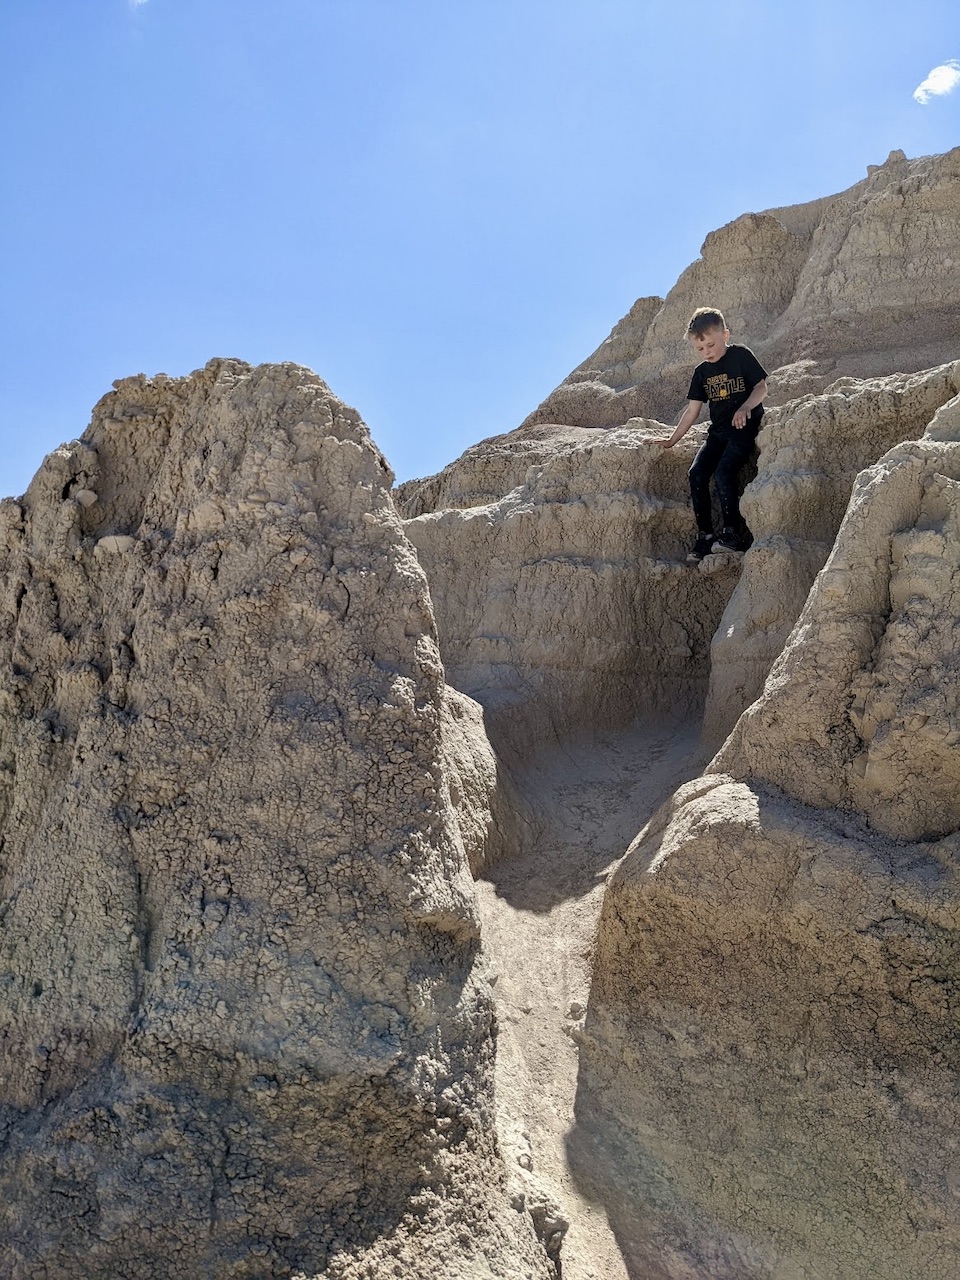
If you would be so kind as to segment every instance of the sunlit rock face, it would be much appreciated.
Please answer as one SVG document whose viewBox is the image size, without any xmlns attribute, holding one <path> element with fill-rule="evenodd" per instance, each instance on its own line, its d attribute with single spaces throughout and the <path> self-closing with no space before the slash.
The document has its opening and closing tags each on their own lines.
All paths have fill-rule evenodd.
<svg viewBox="0 0 960 1280">
<path fill-rule="evenodd" d="M 681 719 L 700 712 L 706 692 L 710 642 L 738 578 L 739 558 L 715 556 L 698 568 L 684 559 L 691 540 L 686 473 L 704 433 L 700 427 L 669 453 L 659 443 L 668 432 L 658 424 L 639 420 L 605 433 L 576 428 L 528 429 L 478 445 L 434 479 L 403 487 L 400 510 L 413 516 L 404 525 L 428 576 L 448 680 L 483 705 L 495 747 L 514 758 L 567 735 L 625 725 L 644 717 Z"/>
<path fill-rule="evenodd" d="M 847 378 L 836 381 L 822 394 L 804 396 L 770 412 L 763 427 L 757 475 L 744 494 L 741 506 L 756 538 L 711 644 L 709 693 L 702 726 L 706 743 L 719 747 L 741 713 L 760 695 L 766 678 L 800 614 L 816 576 L 830 554 L 859 473 L 881 459 L 896 444 L 921 437 L 934 415 L 960 393 L 960 361 L 928 370 L 864 380 Z"/>
<path fill-rule="evenodd" d="M 308 369 L 217 361 L 184 380 L 128 378 L 99 404 L 85 436 L 48 457 L 24 498 L 0 505 L 0 916 L 0 1268 L 6 1276 L 256 1277 L 294 1274 L 540 1276 L 548 1271 L 528 1218 L 508 1204 L 490 1120 L 492 1017 L 489 989 L 477 973 L 478 927 L 466 859 L 481 857 L 492 765 L 474 709 L 445 691 L 425 578 L 392 507 L 389 471 L 360 420 Z"/>
<path fill-rule="evenodd" d="M 688 318 L 698 305 L 720 306 L 737 340 L 753 348 L 772 375 L 770 404 L 782 403 L 801 394 L 822 390 L 842 375 L 864 378 L 928 368 L 956 359 L 960 338 L 960 147 L 942 155 L 909 159 L 897 150 L 863 180 L 842 193 L 803 204 L 744 215 L 707 236 L 698 259 L 681 276 L 666 298 L 641 298 L 607 338 L 527 419 L 527 425 L 552 422 L 589 428 L 617 425 L 636 415 L 673 421 L 689 383 L 690 355 L 683 338 Z"/>
<path fill-rule="evenodd" d="M 440 474 L 397 489 L 360 419 L 307 369 L 219 360 L 187 378 L 128 378 L 98 405 L 88 432 L 47 459 L 24 498 L 0 504 L 0 1271 L 13 1277 L 335 1277 L 339 1280 L 546 1280 L 567 1224 L 532 1183 L 507 1182 L 493 1129 L 494 1026 L 470 874 L 530 845 L 539 815 L 517 780 L 539 751 L 623 727 L 698 724 L 719 755 L 642 828 L 606 892 L 586 1019 L 568 1027 L 581 1052 L 577 1118 L 568 1135 L 570 1173 L 610 1222 L 629 1274 L 666 1280 L 952 1280 L 960 1272 L 958 986 L 960 512 L 960 151 L 912 161 L 896 153 L 847 193 L 742 218 L 715 232 L 666 300 L 645 298 L 518 430 L 477 444 Z M 772 371 L 769 410 L 742 505 L 757 538 L 749 553 L 685 562 L 693 531 L 685 476 L 704 429 L 662 451 L 693 363 L 682 336 L 690 311 L 712 302 Z"/>
<path fill-rule="evenodd" d="M 759 700 L 742 717 L 714 763 L 717 769 L 755 777 L 789 792 L 804 803 L 860 814 L 872 829 L 901 841 L 937 840 L 960 828 L 960 700 L 956 638 L 960 619 L 960 569 L 960 431 L 956 440 L 923 438 L 898 446 L 859 476 L 837 540 Z M 945 408 L 960 411 L 960 396 Z"/>
<path fill-rule="evenodd" d="M 912 162 L 897 153 L 850 191 L 803 206 L 744 217 L 715 233 L 665 301 L 642 298 L 606 341 L 515 432 L 479 443 L 437 476 L 402 486 L 398 502 L 429 579 L 450 679 L 482 703 L 496 744 L 520 757 L 541 744 L 631 721 L 704 716 L 704 741 L 722 749 L 700 779 L 687 785 L 642 829 L 606 892 L 581 1051 L 577 1115 L 567 1143 L 574 1174 L 604 1205 L 629 1273 L 666 1280 L 916 1280 L 960 1274 L 956 1010 L 960 1007 L 960 802 L 957 689 L 960 459 L 960 151 Z M 692 361 L 681 336 L 691 310 L 713 302 L 772 371 L 770 409 L 742 506 L 757 540 L 740 562 L 712 556 L 692 568 L 683 561 L 692 532 L 684 474 L 700 438 L 694 433 L 666 456 L 657 446 L 684 397 Z"/>
<path fill-rule="evenodd" d="M 704 740 L 717 746 L 758 692 L 832 546 L 856 474 L 899 441 L 919 437 L 934 410 L 957 393 L 960 341 L 960 148 L 943 155 L 909 160 L 898 151 L 847 191 L 804 204 L 744 215 L 707 236 L 702 252 L 665 298 L 641 298 L 599 347 L 513 432 L 474 445 L 438 475 L 400 485 L 396 498 L 431 584 L 445 662 L 455 684 L 483 703 L 497 740 L 534 741 L 645 714 L 682 714 L 702 705 L 703 681 L 710 681 Z M 756 476 L 742 503 L 758 541 L 738 588 L 726 570 L 711 583 L 680 573 L 677 562 L 693 538 L 684 474 L 701 439 L 694 431 L 667 458 L 654 445 L 683 402 L 693 362 L 683 335 L 690 312 L 707 302 L 722 307 L 736 339 L 752 345 L 772 375 Z M 709 628 L 713 652 L 705 663 L 702 629 Z"/>
<path fill-rule="evenodd" d="M 607 1185 L 636 1265 L 660 1277 L 779 1277 L 909 1280 L 960 1274 L 957 1011 L 960 1006 L 960 688 L 957 639 L 960 621 L 960 395 L 940 406 L 922 437 L 896 446 L 859 475 L 832 550 L 762 691 L 700 780 L 683 787 L 639 835 L 608 889 L 601 920 L 594 983 L 582 1050 L 578 1114 L 584 1166 Z"/>
<path fill-rule="evenodd" d="M 872 379 L 840 378 L 822 393 L 805 395 L 769 412 L 761 436 L 756 475 L 743 494 L 742 507 L 757 540 L 743 560 L 714 555 L 692 568 L 683 558 L 694 536 L 685 475 L 703 435 L 699 427 L 668 453 L 659 448 L 668 428 L 640 419 L 607 431 L 561 426 L 529 426 L 476 445 L 435 477 L 401 486 L 397 501 L 430 583 L 448 678 L 485 706 L 488 726 L 501 747 L 524 749 L 578 730 L 601 729 L 644 717 L 699 715 L 704 706 L 704 741 L 716 748 L 760 691 L 832 547 L 858 474 L 896 444 L 922 435 L 933 414 L 960 392 L 960 365 L 955 361 L 933 369 Z"/>
</svg>

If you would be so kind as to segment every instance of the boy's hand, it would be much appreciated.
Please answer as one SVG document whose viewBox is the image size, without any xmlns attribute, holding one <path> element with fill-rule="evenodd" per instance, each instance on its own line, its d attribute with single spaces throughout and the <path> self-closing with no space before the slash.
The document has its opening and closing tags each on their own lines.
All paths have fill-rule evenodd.
<svg viewBox="0 0 960 1280">
<path fill-rule="evenodd" d="M 737 429 L 743 429 L 753 411 L 763 400 L 767 394 L 767 384 L 765 378 L 757 383 L 744 403 L 735 412 L 732 419 L 733 426 Z"/>
<path fill-rule="evenodd" d="M 696 421 L 704 402 L 688 400 L 687 405 L 681 414 L 671 436 L 666 439 L 660 439 L 656 442 L 663 448 L 668 449 L 679 442 Z"/>
</svg>

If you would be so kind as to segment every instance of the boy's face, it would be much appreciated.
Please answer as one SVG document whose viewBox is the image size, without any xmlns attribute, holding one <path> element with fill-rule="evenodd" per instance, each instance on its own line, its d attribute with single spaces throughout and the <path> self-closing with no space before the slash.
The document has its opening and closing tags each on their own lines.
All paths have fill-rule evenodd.
<svg viewBox="0 0 960 1280">
<path fill-rule="evenodd" d="M 722 358 L 726 351 L 730 333 L 728 329 L 715 326 L 705 331 L 702 335 L 694 334 L 689 335 L 692 344 L 701 360 L 713 363 L 718 361 Z"/>
</svg>

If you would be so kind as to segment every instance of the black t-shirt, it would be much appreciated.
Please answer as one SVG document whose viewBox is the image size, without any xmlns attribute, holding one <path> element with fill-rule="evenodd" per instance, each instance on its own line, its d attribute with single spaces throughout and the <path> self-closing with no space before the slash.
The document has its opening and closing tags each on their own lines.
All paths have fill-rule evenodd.
<svg viewBox="0 0 960 1280">
<path fill-rule="evenodd" d="M 745 402 L 756 384 L 768 376 L 750 348 L 736 344 L 729 344 L 723 357 L 717 362 L 704 361 L 694 370 L 687 399 L 709 403 L 712 427 L 719 429 L 731 429 L 734 412 Z M 763 414 L 762 404 L 751 411 L 745 430 L 758 431 Z"/>
</svg>

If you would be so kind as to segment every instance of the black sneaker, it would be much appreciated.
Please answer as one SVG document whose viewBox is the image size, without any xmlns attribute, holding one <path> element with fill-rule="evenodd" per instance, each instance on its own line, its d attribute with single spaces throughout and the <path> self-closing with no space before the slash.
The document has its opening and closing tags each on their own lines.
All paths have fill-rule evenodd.
<svg viewBox="0 0 960 1280">
<path fill-rule="evenodd" d="M 686 561 L 693 562 L 699 562 L 710 553 L 715 540 L 715 535 L 711 532 L 707 533 L 700 531 L 693 547 L 687 554 Z"/>
<path fill-rule="evenodd" d="M 714 541 L 713 545 L 715 549 L 742 553 L 748 550 L 753 541 L 752 534 L 746 529 L 738 531 L 728 527 L 723 529 L 721 533 Z"/>
</svg>

